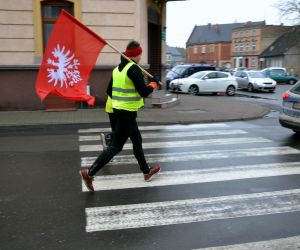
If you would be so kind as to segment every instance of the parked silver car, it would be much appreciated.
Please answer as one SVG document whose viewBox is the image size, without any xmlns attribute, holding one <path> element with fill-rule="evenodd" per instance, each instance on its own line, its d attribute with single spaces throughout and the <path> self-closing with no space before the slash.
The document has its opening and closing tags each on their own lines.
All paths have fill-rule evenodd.
<svg viewBox="0 0 300 250">
<path fill-rule="evenodd" d="M 236 79 L 238 84 L 238 88 L 242 89 L 246 89 L 250 92 L 252 92 L 256 90 L 266 90 L 270 92 L 274 92 L 276 88 L 276 81 L 272 79 L 265 76 L 262 72 L 258 71 L 239 71 L 234 74 L 234 76 Z"/>
<path fill-rule="evenodd" d="M 300 135 L 300 82 L 299 80 L 296 84 L 282 95 L 283 100 L 282 107 L 279 117 L 279 121 L 282 126 L 291 129 L 295 132 Z"/>
</svg>

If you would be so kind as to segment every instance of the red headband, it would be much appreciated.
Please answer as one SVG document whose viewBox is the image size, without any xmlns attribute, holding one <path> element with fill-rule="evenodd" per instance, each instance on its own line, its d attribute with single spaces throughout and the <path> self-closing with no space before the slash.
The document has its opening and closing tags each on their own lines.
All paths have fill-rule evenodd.
<svg viewBox="0 0 300 250">
<path fill-rule="evenodd" d="M 141 47 L 137 47 L 137 48 L 131 50 L 127 50 L 124 52 L 124 56 L 125 55 L 128 57 L 134 57 L 138 56 L 142 53 L 142 49 Z"/>
</svg>

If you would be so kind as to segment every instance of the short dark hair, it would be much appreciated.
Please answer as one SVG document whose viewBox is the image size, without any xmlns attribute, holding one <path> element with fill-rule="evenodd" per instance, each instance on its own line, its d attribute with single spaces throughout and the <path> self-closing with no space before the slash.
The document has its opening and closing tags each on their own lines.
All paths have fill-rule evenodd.
<svg viewBox="0 0 300 250">
<path fill-rule="evenodd" d="M 140 43 L 134 40 L 133 40 L 129 42 L 126 48 L 126 50 L 132 50 L 137 48 L 140 47 Z"/>
</svg>

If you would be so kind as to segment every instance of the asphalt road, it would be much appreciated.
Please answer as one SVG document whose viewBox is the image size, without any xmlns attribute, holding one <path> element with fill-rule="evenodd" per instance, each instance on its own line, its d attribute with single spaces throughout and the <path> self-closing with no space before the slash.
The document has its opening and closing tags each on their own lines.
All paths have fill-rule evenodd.
<svg viewBox="0 0 300 250">
<path fill-rule="evenodd" d="M 266 249 L 271 246 L 278 246 L 269 249 L 283 249 L 290 244 L 295 249 L 299 248 L 300 228 L 300 161 L 299 157 L 300 147 L 299 138 L 287 129 L 280 127 L 275 112 L 265 118 L 251 121 L 204 124 L 189 126 L 142 126 L 145 153 L 150 165 L 160 161 L 162 168 L 160 175 L 150 183 L 143 182 L 129 146 L 108 166 L 95 178 L 96 190 L 94 194 L 88 193 L 82 185 L 78 172 L 81 167 L 89 166 L 102 148 L 98 133 L 106 128 L 91 129 L 49 128 L 44 130 L 10 131 L 2 131 L 0 135 L 1 188 L 0 193 L 0 234 L 1 250 L 28 249 L 76 249 L 199 249 L 216 246 L 225 246 L 235 244 L 252 244 L 252 249 Z M 236 249 L 243 249 L 240 245 Z"/>
<path fill-rule="evenodd" d="M 249 102 L 258 103 L 262 105 L 264 105 L 272 109 L 272 110 L 276 110 L 279 111 L 281 106 L 282 101 L 282 97 L 281 96 L 284 92 L 290 88 L 291 88 L 291 85 L 281 84 L 277 86 L 276 91 L 272 93 L 260 91 L 261 92 L 249 92 L 246 90 L 238 90 L 236 96 L 236 97 L 241 99 L 246 100 Z"/>
</svg>

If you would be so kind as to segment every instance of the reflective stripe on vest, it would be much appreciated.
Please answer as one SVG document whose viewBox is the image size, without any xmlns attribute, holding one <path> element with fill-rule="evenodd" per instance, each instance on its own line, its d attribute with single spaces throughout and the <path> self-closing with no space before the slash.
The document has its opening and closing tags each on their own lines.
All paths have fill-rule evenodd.
<svg viewBox="0 0 300 250">
<path fill-rule="evenodd" d="M 127 75 L 127 73 L 129 69 L 134 63 L 129 63 L 123 68 L 124 69 L 120 72 L 117 66 L 113 71 L 113 75 L 112 98 L 112 107 L 116 109 L 126 110 L 131 111 L 136 111 L 144 105 L 144 103 L 143 99 L 136 90 L 134 85 L 132 81 Z"/>
</svg>

